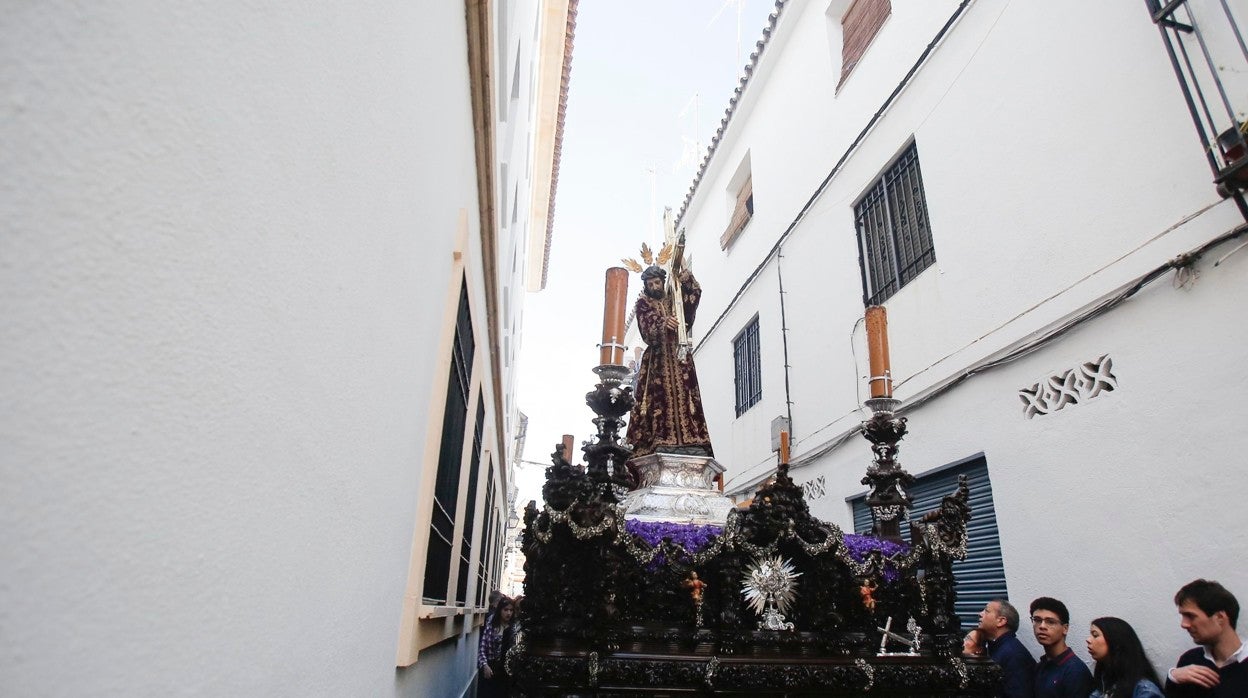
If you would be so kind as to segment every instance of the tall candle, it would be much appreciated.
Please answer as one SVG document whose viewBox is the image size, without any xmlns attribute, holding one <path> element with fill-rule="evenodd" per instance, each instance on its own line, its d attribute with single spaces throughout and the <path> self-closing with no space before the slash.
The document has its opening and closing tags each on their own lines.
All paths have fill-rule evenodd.
<svg viewBox="0 0 1248 698">
<path fill-rule="evenodd" d="M 606 270 L 603 330 L 600 353 L 600 365 L 623 365 L 623 346 L 625 318 L 625 308 L 628 277 L 628 270 L 622 267 L 612 267 Z"/>
<path fill-rule="evenodd" d="M 569 434 L 562 435 L 562 443 L 564 447 L 564 457 L 569 464 L 573 463 L 573 435 Z"/>
<path fill-rule="evenodd" d="M 892 396 L 892 386 L 887 329 L 886 309 L 882 306 L 871 306 L 866 309 L 866 326 L 869 362 L 869 380 L 870 394 L 872 398 L 887 398 Z"/>
<path fill-rule="evenodd" d="M 780 464 L 786 464 L 789 462 L 790 452 L 790 437 L 788 431 L 780 431 Z"/>
</svg>

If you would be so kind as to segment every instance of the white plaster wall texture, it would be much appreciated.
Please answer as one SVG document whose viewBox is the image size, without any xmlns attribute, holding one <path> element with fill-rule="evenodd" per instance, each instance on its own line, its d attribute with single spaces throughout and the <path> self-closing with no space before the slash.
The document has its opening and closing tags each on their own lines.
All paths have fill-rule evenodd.
<svg viewBox="0 0 1248 698">
<path fill-rule="evenodd" d="M 203 6 L 108 3 L 92 5 L 57 0 L 12 8 L 0 18 L 0 221 L 1 382 L 3 386 L 0 510 L 0 678 L 11 695 L 385 695 L 459 672 L 447 685 L 471 678 L 463 658 L 423 661 L 395 682 L 394 651 L 409 558 L 429 391 L 446 376 L 429 373 L 441 324 L 450 253 L 462 208 L 477 240 L 475 187 L 463 6 L 386 3 L 364 7 L 285 7 L 232 3 Z"/>
<path fill-rule="evenodd" d="M 917 142 L 936 250 L 936 263 L 888 302 L 894 376 L 909 378 L 897 395 L 911 399 L 972 364 L 1099 300 L 1126 282 L 1243 222 L 1232 205 L 1218 201 L 1156 29 L 1141 7 L 972 3 L 782 246 L 797 458 L 857 425 L 867 363 L 861 328 L 862 295 L 852 205 L 913 134 Z M 1239 494 L 1229 467 L 1247 444 L 1236 428 L 1235 392 L 1247 379 L 1234 299 L 1243 296 L 1242 259 L 1213 268 L 1206 259 L 1195 288 L 1175 291 L 1164 278 L 1125 305 L 1022 361 L 975 378 L 913 413 L 902 460 L 915 474 L 984 451 L 992 477 L 1011 597 L 1022 603 L 1045 593 L 1067 598 L 1076 613 L 1071 636 L 1079 648 L 1091 617 L 1119 614 L 1137 626 L 1160 667 L 1169 664 L 1189 640 L 1178 630 L 1170 600 L 1178 586 L 1199 575 L 1219 578 L 1244 596 L 1248 580 L 1234 565 L 1245 545 L 1208 532 L 1235 529 Z M 744 118 L 735 118 L 686 220 L 706 291 L 699 320 L 705 333 L 951 11 L 894 2 L 893 15 L 830 107 L 820 91 L 829 49 L 819 32 L 796 31 L 771 59 L 770 78 L 749 88 L 761 96 Z M 738 470 L 766 460 L 756 445 L 758 426 L 732 413 L 731 338 L 756 311 L 766 320 L 778 296 L 771 260 L 696 356 L 713 435 L 731 487 L 763 478 L 768 467 Z M 1052 415 L 1024 420 L 1018 389 L 1108 352 L 1114 359 L 1121 390 Z M 856 494 L 871 452 L 857 438 L 792 474 L 798 482 L 824 475 L 829 495 L 813 503 L 815 513 L 849 527 L 845 496 Z M 756 216 L 727 253 L 717 250 L 725 218 L 713 204 L 748 149 L 755 174 Z M 769 420 L 783 403 L 783 374 L 765 368 L 762 410 Z M 779 324 L 761 324 L 764 366 L 781 365 Z M 1215 367 L 1217 386 L 1206 391 L 1194 366 Z M 785 11 L 813 15 L 823 8 L 797 3 Z"/>
<path fill-rule="evenodd" d="M 684 220 L 705 292 L 696 331 L 707 339 L 697 355 L 699 364 L 725 365 L 732 376 L 731 340 L 755 312 L 759 301 L 743 301 L 741 312 L 732 310 L 710 337 L 710 329 L 740 285 L 753 273 L 780 233 L 790 224 L 837 158 L 850 143 L 877 105 L 830 100 L 839 74 L 839 45 L 835 66 L 828 59 L 827 34 L 822 7 L 812 3 L 797 3 L 788 7 L 749 87 Z M 785 277 L 791 345 L 820 332 L 816 352 L 827 358 L 828 343 L 839 343 L 832 351 L 850 349 L 846 339 L 824 339 L 823 297 L 833 300 L 860 296 L 852 218 L 842 200 L 840 208 L 829 203 L 827 195 L 809 210 L 802 228 L 823 231 L 829 214 L 845 215 L 844 234 L 835 239 L 843 252 L 809 258 L 820 265 L 812 268 L 806 259 L 798 262 L 796 275 Z M 728 398 L 707 411 L 714 438 L 732 438 L 735 466 L 758 468 L 769 456 L 771 419 L 786 412 L 781 362 L 765 362 L 763 402 L 738 419 L 732 411 L 733 386 L 703 386 L 704 397 L 725 394 Z M 730 179 L 748 151 L 754 175 L 755 215 L 728 250 L 720 251 L 719 238 L 726 223 Z M 771 297 L 776 308 L 771 323 L 760 317 L 763 344 L 775 347 L 763 356 L 778 356 L 782 350 L 776 271 L 773 263 L 758 276 L 749 298 Z M 886 64 L 864 79 L 862 91 L 879 92 L 882 100 L 907 68 Z M 893 39 L 881 51 L 918 56 L 912 29 L 909 41 Z M 908 19 L 902 26 L 943 21 L 944 15 L 924 6 L 918 20 Z M 854 293 L 826 295 L 831 290 L 840 291 L 847 282 Z M 807 381 L 794 388 L 800 390 L 824 383 Z M 867 66 L 860 64 L 844 91 Z M 883 42 L 888 35 L 882 32 L 876 43 Z M 743 471 L 729 473 L 735 479 Z"/>
<path fill-rule="evenodd" d="M 1018 19 L 1002 16 L 1000 6 L 974 5 L 809 211 L 787 246 L 804 236 L 829 236 L 834 253 L 785 274 L 794 311 L 834 280 L 860 282 L 852 218 L 852 203 L 916 130 L 938 262 L 889 303 L 895 327 L 911 328 L 923 341 L 894 343 L 894 373 L 906 377 L 993 330 L 1038 300 L 1063 289 L 1214 200 L 1199 153 L 1183 148 L 1183 136 L 1149 152 L 1100 153 L 1098 143 L 1114 140 L 1118 128 L 1099 115 L 1106 103 L 1153 115 L 1154 121 L 1181 135 L 1191 130 L 1167 80 L 1173 79 L 1157 51 L 1155 30 L 1146 18 L 1136 24 L 1124 7 L 1122 17 L 1102 17 L 1105 25 L 1117 20 L 1141 26 L 1106 49 L 1079 50 L 1085 43 L 1034 48 L 1039 36 L 1052 43 L 1060 32 L 1046 32 L 1042 21 L 1057 22 L 1036 9 Z M 687 220 L 707 290 L 699 321 L 705 331 L 791 220 L 814 187 L 795 177 L 768 184 L 760 174 L 753 185 L 761 198 L 768 188 L 801 191 L 789 210 L 769 208 L 760 197 L 755 218 L 727 254 L 717 251 L 719 216 L 695 206 Z M 1103 79 L 1109 98 L 1060 103 L 1067 112 L 1097 111 L 1086 125 L 1064 116 L 1055 136 L 1048 113 L 1028 122 L 1026 113 L 983 106 L 1013 103 L 1016 94 L 1030 110 L 1030 83 L 1015 80 L 1015 73 L 1037 72 L 1030 62 L 1012 59 L 1009 48 L 1022 44 L 1022 56 L 1043 55 L 1045 69 L 1060 75 L 1080 75 L 1081 85 Z M 1067 313 L 1171 255 L 1200 242 L 1172 235 L 1148 254 L 1138 255 L 1036 312 L 1032 321 L 1016 324 L 973 347 L 982 356 Z M 747 120 L 733 124 L 726 145 L 749 146 L 755 169 L 764 168 L 772 151 L 791 149 L 793 131 L 759 105 Z M 1134 188 L 1122 185 L 1121 172 L 1168 172 L 1179 166 L 1191 176 L 1173 179 L 1183 191 L 1171 197 L 1140 197 Z M 791 39 L 782 53 L 764 56 L 782 61 L 771 74 L 802 74 L 807 64 L 821 65 L 827 52 L 816 32 L 806 45 Z M 890 30 L 911 27 L 908 43 L 927 42 L 945 18 L 931 13 L 924 24 L 890 18 L 867 56 L 889 43 Z M 860 291 L 832 296 L 819 318 L 860 317 Z M 855 407 L 848 396 L 817 416 L 794 426 L 800 440 L 803 428 L 822 428 Z M 826 157 L 816 146 L 805 161 L 787 159 L 793 172 L 826 170 L 839 150 Z M 713 191 L 734 170 L 739 157 L 717 159 L 702 185 Z M 863 123 L 879 105 L 843 98 L 828 119 L 847 112 Z M 796 336 L 810 331 L 810 313 L 789 319 Z M 916 390 L 957 368 L 930 372 L 907 389 Z M 823 360 L 850 353 L 848 343 L 840 338 Z M 1042 150 L 1016 132 L 1041 134 Z M 1106 69 L 1098 56 L 1127 54 Z M 1034 247 L 1034 255 L 1021 270 L 1017 260 Z M 945 300 L 947 287 L 971 289 Z M 1066 214 L 1062 200 L 1088 214 Z M 1058 189 L 1067 199 L 1049 198 L 1048 189 Z M 1080 176 L 1068 176 L 1076 156 Z M 885 70 L 865 60 L 858 68 Z M 754 294 L 769 292 L 750 288 L 745 305 Z M 752 86 L 772 90 L 778 82 Z"/>
<path fill-rule="evenodd" d="M 504 396 L 513 396 L 517 375 L 516 359 L 520 354 L 523 300 L 527 251 L 531 234 L 545 236 L 545 231 L 529 230 L 533 170 L 532 133 L 535 127 L 535 63 L 538 57 L 535 27 L 541 3 L 534 0 L 499 3 L 495 13 L 496 21 L 506 24 L 495 28 L 496 41 L 506 41 L 506 46 L 496 46 L 503 71 L 494 77 L 501 82 L 500 98 L 505 100 L 505 119 L 495 120 L 497 172 L 495 201 L 507 203 L 495 211 L 498 235 L 498 269 L 501 280 L 497 302 L 505 338 L 501 351 Z M 514 401 L 505 398 L 505 418 L 508 434 L 515 428 L 518 408 Z M 506 463 L 512 462 L 509 452 L 503 457 Z M 511 450 L 515 443 L 509 439 L 506 447 Z"/>
<path fill-rule="evenodd" d="M 1082 644 L 1091 618 L 1117 614 L 1137 627 L 1155 663 L 1166 668 L 1191 641 L 1179 628 L 1170 599 L 1179 586 L 1201 575 L 1221 581 L 1243 598 L 1248 579 L 1241 564 L 1248 541 L 1214 532 L 1234 530 L 1243 501 L 1235 469 L 1248 442 L 1238 431 L 1238 397 L 1248 386 L 1248 371 L 1243 371 L 1245 329 L 1234 321 L 1236 298 L 1243 297 L 1248 259 L 1236 255 L 1214 269 L 1205 264 L 1201 278 L 1189 289 L 1173 289 L 1165 280 L 1149 287 L 1130 302 L 1024 360 L 972 379 L 909 415 L 910 435 L 902 442 L 901 463 L 914 474 L 984 451 L 992 484 L 1010 598 L 1022 606 L 1040 594 L 1063 598 L 1072 609 L 1071 644 L 1087 660 Z M 1031 420 L 1025 419 L 1017 389 L 1109 353 L 1119 389 Z M 815 514 L 849 527 L 852 518 L 843 498 L 864 491 L 858 482 L 870 457 L 866 441 L 856 438 L 827 457 L 792 473 L 799 482 L 824 474 L 830 496 L 811 503 Z M 1029 636 L 1023 639 L 1035 653 L 1040 649 Z"/>
<path fill-rule="evenodd" d="M 796 2 L 788 4 L 724 135 L 682 222 L 688 226 L 689 244 L 697 259 L 722 258 L 717 264 L 703 264 L 698 273 L 708 276 L 704 298 L 707 307 L 723 307 L 796 215 L 842 153 L 904 73 L 948 13 L 942 7 L 956 4 L 943 1 L 906 9 L 926 21 L 889 19 L 875 44 L 833 101 L 840 64 L 839 44 L 830 60 L 824 3 Z M 726 252 L 719 249 L 719 239 L 730 215 L 727 200 L 730 180 L 748 151 L 751 155 L 756 208 L 753 220 Z M 881 55 L 892 56 L 896 62 L 869 62 L 876 47 Z M 900 23 L 902 31 L 893 30 Z"/>
</svg>

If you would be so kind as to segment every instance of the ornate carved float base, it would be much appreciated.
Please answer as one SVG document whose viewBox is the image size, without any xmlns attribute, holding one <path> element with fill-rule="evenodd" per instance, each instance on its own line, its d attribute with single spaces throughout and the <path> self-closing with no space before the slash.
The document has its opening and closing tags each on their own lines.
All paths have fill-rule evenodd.
<svg viewBox="0 0 1248 698">
<path fill-rule="evenodd" d="M 625 500 L 626 518 L 644 521 L 662 521 L 723 526 L 735 504 L 720 492 L 714 480 L 716 476 L 724 472 L 724 467 L 711 457 L 663 453 L 655 453 L 629 460 L 629 465 L 640 477 L 640 487 L 628 494 Z"/>
<path fill-rule="evenodd" d="M 999 666 L 982 659 L 837 658 L 820 658 L 795 656 L 753 657 L 697 653 L 661 656 L 625 652 L 530 655 L 525 685 L 520 687 L 525 696 L 592 696 L 603 698 L 614 696 L 697 695 L 747 695 L 753 698 L 768 696 L 874 696 L 888 698 L 932 698 L 940 696 L 993 696 L 1001 678 Z"/>
</svg>

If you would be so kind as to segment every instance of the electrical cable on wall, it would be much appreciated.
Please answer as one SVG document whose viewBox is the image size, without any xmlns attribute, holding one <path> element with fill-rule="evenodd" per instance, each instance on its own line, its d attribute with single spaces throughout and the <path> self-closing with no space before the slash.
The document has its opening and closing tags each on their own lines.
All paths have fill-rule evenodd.
<svg viewBox="0 0 1248 698">
<path fill-rule="evenodd" d="M 1201 257 L 1213 249 L 1248 234 L 1248 224 L 1242 224 L 1194 249 L 1176 256 L 1121 287 L 1121 291 L 1106 298 L 1092 307 L 1000 357 L 972 366 L 925 394 L 910 402 L 903 402 L 898 412 L 903 415 L 912 412 L 934 399 L 948 392 L 969 378 L 1020 359 L 1038 350 L 1083 324 L 1108 312 L 1172 270 L 1177 274 L 1184 270 L 1190 272 Z M 791 459 L 791 466 L 795 468 L 808 464 L 835 450 L 858 435 L 862 429 L 857 425 L 813 450 Z"/>
</svg>

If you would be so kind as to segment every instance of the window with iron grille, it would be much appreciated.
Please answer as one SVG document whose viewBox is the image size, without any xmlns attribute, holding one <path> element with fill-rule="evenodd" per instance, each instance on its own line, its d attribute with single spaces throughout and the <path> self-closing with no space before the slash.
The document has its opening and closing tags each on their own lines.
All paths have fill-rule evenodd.
<svg viewBox="0 0 1248 698">
<path fill-rule="evenodd" d="M 434 497 L 422 595 L 428 604 L 446 604 L 449 596 L 449 577 L 454 547 L 454 531 L 464 443 L 470 380 L 475 346 L 466 287 L 465 283 L 461 289 L 444 412 L 438 464 L 434 490 Z"/>
<path fill-rule="evenodd" d="M 762 389 L 758 315 L 755 316 L 745 328 L 733 339 L 736 395 L 736 415 L 740 416 L 761 399 Z"/>
<path fill-rule="evenodd" d="M 472 546 L 475 518 L 475 503 L 477 491 L 477 483 L 481 462 L 484 419 L 484 401 L 479 392 L 478 408 L 475 419 L 469 476 L 467 487 L 466 507 L 459 554 L 460 562 L 456 598 L 457 604 L 462 606 L 466 603 L 468 584 L 472 559 Z"/>
<path fill-rule="evenodd" d="M 863 277 L 864 301 L 867 306 L 881 304 L 935 262 L 935 255 L 916 146 L 913 142 L 855 204 L 855 220 Z"/>
<path fill-rule="evenodd" d="M 477 576 L 476 606 L 481 607 L 486 606 L 488 588 L 492 580 L 487 562 L 489 560 L 488 553 L 493 543 L 492 534 L 492 526 L 495 514 L 494 509 L 495 490 L 494 479 L 494 468 L 492 463 L 489 468 L 485 501 L 485 524 L 482 528 L 482 539 L 479 549 Z"/>
</svg>

